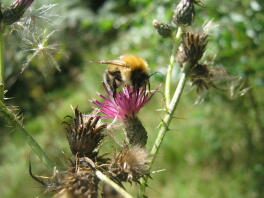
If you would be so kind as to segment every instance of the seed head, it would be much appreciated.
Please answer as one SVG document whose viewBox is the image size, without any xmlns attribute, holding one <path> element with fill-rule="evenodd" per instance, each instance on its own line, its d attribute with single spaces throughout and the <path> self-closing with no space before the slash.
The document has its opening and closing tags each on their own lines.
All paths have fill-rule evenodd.
<svg viewBox="0 0 264 198">
<path fill-rule="evenodd" d="M 119 181 L 124 182 L 139 182 L 140 177 L 148 176 L 148 158 L 149 156 L 145 149 L 142 148 L 137 146 L 134 146 L 130 148 L 126 147 L 124 149 L 119 152 L 115 154 L 114 159 L 113 157 L 112 162 L 110 170 L 115 176 L 116 179 L 117 177 Z"/>
<path fill-rule="evenodd" d="M 198 92 L 199 92 L 209 88 L 212 80 L 212 75 L 211 77 L 210 71 L 207 65 L 205 64 L 196 64 L 195 66 L 191 68 L 190 73 L 190 79 L 192 83 L 192 85 L 196 86 L 197 93 Z"/>
<path fill-rule="evenodd" d="M 72 153 L 81 157 L 86 156 L 92 158 L 96 156 L 97 154 L 97 149 L 105 136 L 102 132 L 102 130 L 107 127 L 106 126 L 105 124 L 101 124 L 97 126 L 100 119 L 100 116 L 92 116 L 86 115 L 82 113 L 76 107 L 74 117 L 68 122 L 64 122 L 67 126 L 66 131 L 67 129 L 67 137 Z"/>
<path fill-rule="evenodd" d="M 94 198 L 98 197 L 98 185 L 100 181 L 99 180 L 96 176 L 94 171 L 92 167 L 88 166 L 87 165 L 87 164 L 80 163 L 80 158 L 77 163 L 72 167 L 65 171 L 57 172 L 56 176 L 54 177 L 53 178 L 53 184 L 49 186 L 46 190 L 46 192 L 51 192 L 55 193 L 55 197 L 60 198 L 64 197 L 71 198 Z"/>
</svg>

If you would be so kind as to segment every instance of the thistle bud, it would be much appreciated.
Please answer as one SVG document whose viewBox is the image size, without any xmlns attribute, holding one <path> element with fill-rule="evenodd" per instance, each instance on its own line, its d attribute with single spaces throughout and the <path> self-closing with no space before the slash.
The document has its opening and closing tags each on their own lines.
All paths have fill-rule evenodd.
<svg viewBox="0 0 264 198">
<path fill-rule="evenodd" d="M 187 26 L 191 25 L 194 19 L 195 13 L 195 9 L 194 4 L 202 5 L 201 4 L 201 2 L 197 0 L 181 0 L 177 6 L 174 12 L 173 19 L 172 21 L 177 25 L 183 26 Z"/>
<path fill-rule="evenodd" d="M 125 134 L 126 132 L 127 141 L 132 145 L 136 145 L 142 147 L 143 147 L 146 145 L 148 137 L 147 134 L 147 132 L 139 119 L 135 116 L 133 117 L 129 117 L 128 119 L 124 120 Z"/>
<path fill-rule="evenodd" d="M 3 17 L 2 19 L 4 24 L 9 25 L 10 25 L 16 22 L 21 18 L 28 7 L 32 4 L 34 0 L 16 0 L 9 8 L 3 11 Z"/>
<path fill-rule="evenodd" d="M 63 122 L 68 125 L 67 126 L 66 131 L 67 129 L 67 137 L 70 147 L 71 150 L 74 155 L 78 155 L 79 157 L 86 156 L 92 158 L 97 155 L 97 149 L 105 136 L 102 132 L 103 129 L 107 126 L 104 124 L 97 126 L 98 123 L 100 118 L 99 116 L 94 117 L 92 116 L 86 115 L 82 113 L 76 108 L 74 117 L 71 122 Z"/>
<path fill-rule="evenodd" d="M 170 37 L 173 31 L 173 27 L 170 25 L 166 23 L 160 22 L 158 20 L 154 19 L 152 22 L 152 23 L 154 27 L 161 36 L 165 38 Z"/>
</svg>

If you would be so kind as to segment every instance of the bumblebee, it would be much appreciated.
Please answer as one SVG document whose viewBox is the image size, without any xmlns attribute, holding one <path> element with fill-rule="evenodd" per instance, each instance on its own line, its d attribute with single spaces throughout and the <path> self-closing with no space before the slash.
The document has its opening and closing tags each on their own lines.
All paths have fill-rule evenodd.
<svg viewBox="0 0 264 198">
<path fill-rule="evenodd" d="M 146 61 L 142 58 L 134 55 L 123 55 L 117 60 L 106 60 L 96 61 L 97 63 L 102 64 L 108 64 L 108 68 L 104 74 L 104 82 L 107 86 L 113 93 L 114 98 L 116 94 L 116 90 L 121 86 L 126 85 L 130 85 L 136 88 L 142 88 L 146 89 L 147 85 L 149 86 L 149 82 L 148 65 Z"/>
</svg>

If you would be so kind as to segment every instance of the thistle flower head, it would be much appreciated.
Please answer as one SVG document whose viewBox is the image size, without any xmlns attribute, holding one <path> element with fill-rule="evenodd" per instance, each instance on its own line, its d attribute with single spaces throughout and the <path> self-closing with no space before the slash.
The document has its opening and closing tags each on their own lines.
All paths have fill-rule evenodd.
<svg viewBox="0 0 264 198">
<path fill-rule="evenodd" d="M 120 120 L 126 120 L 130 117 L 134 117 L 141 109 L 151 98 L 155 92 L 149 92 L 142 88 L 136 88 L 129 86 L 125 86 L 122 91 L 118 92 L 114 98 L 113 96 L 113 92 L 107 88 L 104 83 L 104 87 L 107 93 L 107 96 L 100 95 L 103 100 L 102 102 L 97 101 L 99 100 L 94 100 L 93 103 L 98 106 L 100 111 L 104 114 L 103 118 L 116 118 Z"/>
<path fill-rule="evenodd" d="M 50 192 L 54 193 L 57 198 L 61 197 L 76 198 L 88 198 L 86 197 L 93 198 L 98 197 L 98 185 L 100 181 L 96 176 L 94 171 L 92 167 L 84 163 L 81 161 L 85 161 L 85 157 L 83 158 L 79 158 L 73 166 L 64 171 L 57 171 L 53 176 L 51 179 L 53 183 L 52 184 L 52 185 L 47 186 L 46 193 Z"/>
<path fill-rule="evenodd" d="M 115 177 L 119 179 L 120 182 L 124 181 L 124 182 L 128 181 L 130 182 L 135 181 L 133 182 L 138 182 L 140 178 L 148 175 L 148 158 L 149 156 L 145 149 L 142 148 L 137 146 L 134 146 L 130 148 L 126 147 L 122 150 L 120 152 L 116 153 L 113 159 L 112 160 L 111 167 L 110 169 L 113 174 L 114 172 Z"/>
<path fill-rule="evenodd" d="M 99 116 L 92 116 L 86 115 L 82 113 L 76 108 L 74 117 L 72 118 L 70 122 L 63 122 L 68 125 L 67 126 L 66 131 L 67 129 L 67 137 L 70 147 L 71 150 L 74 155 L 83 156 L 93 157 L 97 155 L 97 151 L 96 150 L 99 146 L 105 136 L 102 132 L 103 129 L 107 126 L 104 124 L 97 126 L 98 123 L 100 118 Z"/>
</svg>

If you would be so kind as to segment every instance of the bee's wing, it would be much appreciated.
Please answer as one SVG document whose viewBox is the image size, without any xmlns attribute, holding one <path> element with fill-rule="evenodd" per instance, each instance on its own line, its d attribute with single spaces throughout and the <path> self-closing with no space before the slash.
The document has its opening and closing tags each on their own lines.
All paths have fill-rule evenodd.
<svg viewBox="0 0 264 198">
<path fill-rule="evenodd" d="M 126 63 L 124 61 L 118 60 L 99 60 L 95 61 L 90 61 L 94 63 L 104 64 L 108 64 L 122 67 L 128 67 Z"/>
</svg>

